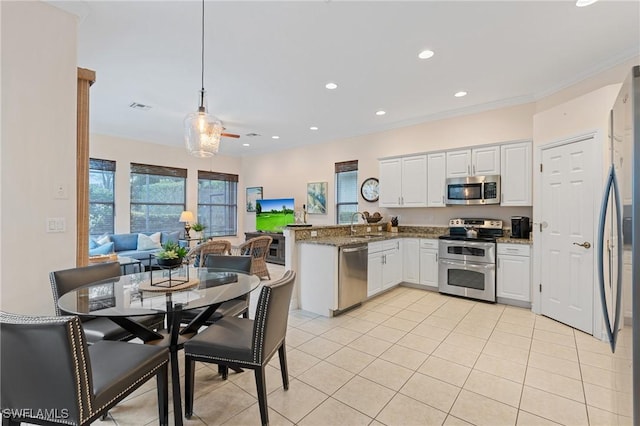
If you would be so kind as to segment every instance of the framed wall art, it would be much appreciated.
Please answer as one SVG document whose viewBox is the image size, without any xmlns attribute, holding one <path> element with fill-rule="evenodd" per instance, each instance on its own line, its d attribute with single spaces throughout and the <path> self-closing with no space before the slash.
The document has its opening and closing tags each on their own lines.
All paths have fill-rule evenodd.
<svg viewBox="0 0 640 426">
<path fill-rule="evenodd" d="M 263 198 L 263 187 L 246 187 L 246 212 L 256 212 L 256 200 L 259 200 Z"/>
<path fill-rule="evenodd" d="M 307 184 L 307 201 L 306 208 L 308 214 L 327 214 L 327 190 L 328 182 L 313 182 Z"/>
</svg>

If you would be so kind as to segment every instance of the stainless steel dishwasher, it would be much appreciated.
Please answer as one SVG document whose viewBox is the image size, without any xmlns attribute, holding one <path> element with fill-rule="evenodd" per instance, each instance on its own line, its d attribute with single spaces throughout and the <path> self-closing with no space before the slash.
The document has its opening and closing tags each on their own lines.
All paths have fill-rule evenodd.
<svg viewBox="0 0 640 426">
<path fill-rule="evenodd" d="M 334 316 L 346 310 L 358 305 L 367 298 L 367 278 L 368 256 L 368 243 L 344 247 L 339 248 L 339 262 L 338 303 L 338 310 L 334 312 Z"/>
</svg>

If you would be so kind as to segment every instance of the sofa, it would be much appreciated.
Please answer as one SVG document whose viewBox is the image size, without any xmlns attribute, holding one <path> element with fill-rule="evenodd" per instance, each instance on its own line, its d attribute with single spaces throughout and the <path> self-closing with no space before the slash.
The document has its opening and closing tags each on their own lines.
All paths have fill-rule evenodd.
<svg viewBox="0 0 640 426">
<path fill-rule="evenodd" d="M 107 234 L 98 238 L 90 240 L 89 247 L 89 256 L 109 254 L 114 253 L 118 256 L 131 258 L 139 260 L 148 269 L 156 264 L 156 259 L 150 256 L 161 250 L 163 244 L 170 241 L 178 243 L 183 246 L 187 245 L 187 241 L 179 241 L 182 231 L 173 231 L 169 232 L 143 233 L 113 234 Z"/>
</svg>

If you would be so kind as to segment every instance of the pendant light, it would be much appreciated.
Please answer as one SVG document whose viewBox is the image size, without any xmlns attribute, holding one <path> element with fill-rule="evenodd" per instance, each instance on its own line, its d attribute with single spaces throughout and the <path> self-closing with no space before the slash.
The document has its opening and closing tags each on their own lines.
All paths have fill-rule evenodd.
<svg viewBox="0 0 640 426">
<path fill-rule="evenodd" d="M 207 107 L 206 92 L 204 88 L 204 53 L 205 31 L 205 0 L 202 0 L 202 29 L 201 70 L 201 89 L 199 92 L 199 105 L 198 110 L 187 115 L 184 121 L 185 139 L 186 148 L 191 155 L 198 157 L 210 157 L 218 153 L 221 135 L 223 128 L 221 121 L 215 117 L 207 113 Z"/>
</svg>

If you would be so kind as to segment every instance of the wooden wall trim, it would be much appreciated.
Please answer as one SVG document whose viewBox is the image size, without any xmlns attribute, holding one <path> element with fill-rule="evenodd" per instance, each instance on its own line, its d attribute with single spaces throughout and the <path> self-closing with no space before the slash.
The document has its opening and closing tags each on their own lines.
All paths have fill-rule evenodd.
<svg viewBox="0 0 640 426">
<path fill-rule="evenodd" d="M 77 216 L 76 265 L 79 267 L 88 265 L 89 239 L 89 113 L 90 87 L 95 81 L 96 76 L 95 71 L 78 67 L 77 86 L 77 139 L 76 162 L 76 186 L 77 204 L 76 208 Z"/>
</svg>

